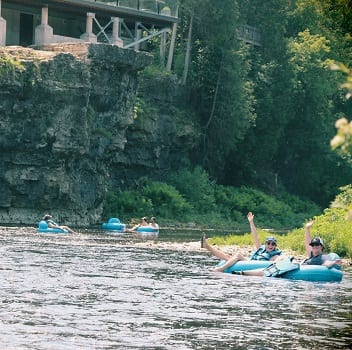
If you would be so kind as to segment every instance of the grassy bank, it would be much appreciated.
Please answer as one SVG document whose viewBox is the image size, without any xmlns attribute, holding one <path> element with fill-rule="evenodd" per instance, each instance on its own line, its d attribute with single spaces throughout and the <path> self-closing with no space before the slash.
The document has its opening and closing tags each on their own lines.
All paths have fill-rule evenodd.
<svg viewBox="0 0 352 350">
<path fill-rule="evenodd" d="M 312 237 L 317 236 L 321 237 L 324 242 L 326 252 L 333 252 L 337 254 L 341 257 L 351 259 L 352 257 L 352 249 L 351 230 L 352 222 L 346 219 L 346 210 L 341 208 L 329 208 L 324 211 L 324 214 L 314 217 L 315 222 L 311 230 Z M 264 238 L 270 235 L 276 236 L 280 249 L 291 251 L 296 254 L 305 254 L 304 239 L 304 223 L 302 227 L 291 230 L 286 233 L 278 233 L 274 231 L 258 229 L 258 234 L 262 243 L 266 239 Z M 210 243 L 220 245 L 253 245 L 251 233 L 247 233 L 242 235 L 235 234 L 223 236 L 217 236 L 210 239 Z"/>
</svg>

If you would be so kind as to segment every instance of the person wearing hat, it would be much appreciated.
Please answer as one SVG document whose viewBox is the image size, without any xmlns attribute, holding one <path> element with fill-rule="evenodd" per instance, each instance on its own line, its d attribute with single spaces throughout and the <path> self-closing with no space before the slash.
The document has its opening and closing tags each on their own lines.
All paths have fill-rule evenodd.
<svg viewBox="0 0 352 350">
<path fill-rule="evenodd" d="M 264 244 L 260 243 L 257 232 L 254 222 L 254 214 L 250 211 L 247 216 L 249 222 L 254 244 L 256 249 L 252 255 L 251 254 L 250 260 L 255 260 L 274 261 L 282 254 L 281 250 L 277 248 L 277 242 L 274 236 L 270 236 L 266 238 Z M 214 271 L 223 272 L 227 268 L 233 265 L 237 262 L 243 260 L 247 260 L 241 253 L 235 256 L 231 256 L 208 244 L 204 234 L 203 234 L 201 243 L 201 247 L 206 249 L 212 253 L 215 256 L 222 260 L 226 260 L 226 263 L 223 265 L 214 269 Z"/>
<path fill-rule="evenodd" d="M 324 247 L 323 240 L 319 237 L 315 237 L 311 239 L 310 229 L 315 221 L 311 220 L 305 224 L 305 245 L 307 256 L 307 258 L 300 264 L 305 265 L 320 265 L 325 266 L 329 268 L 335 265 L 335 264 L 339 265 L 343 264 L 341 259 L 334 260 L 330 260 L 328 255 L 323 254 Z M 292 263 L 292 258 L 283 257 L 279 259 L 273 263 L 273 265 L 263 270 L 234 271 L 231 273 L 239 275 L 254 276 L 281 277 L 280 275 L 292 269 L 297 269 L 299 264 Z M 274 274 L 270 274 L 270 268 L 275 265 L 279 265 L 280 261 L 284 261 L 285 269 L 280 272 L 278 268 Z M 268 274 L 265 272 L 268 271 Z"/>
<path fill-rule="evenodd" d="M 301 264 L 312 265 L 322 265 L 327 267 L 331 267 L 336 264 L 341 265 L 343 260 L 339 259 L 333 261 L 329 260 L 329 256 L 327 254 L 323 254 L 324 248 L 324 244 L 322 238 L 318 237 L 311 238 L 310 229 L 313 225 L 315 221 L 311 220 L 306 223 L 305 228 L 305 244 L 306 254 L 307 258 Z"/>
<path fill-rule="evenodd" d="M 55 222 L 52 220 L 52 216 L 49 214 L 45 214 L 42 219 L 42 220 L 47 222 L 49 228 L 58 228 L 66 230 L 71 233 L 77 233 L 71 229 L 67 226 L 63 226 L 59 225 Z"/>
</svg>

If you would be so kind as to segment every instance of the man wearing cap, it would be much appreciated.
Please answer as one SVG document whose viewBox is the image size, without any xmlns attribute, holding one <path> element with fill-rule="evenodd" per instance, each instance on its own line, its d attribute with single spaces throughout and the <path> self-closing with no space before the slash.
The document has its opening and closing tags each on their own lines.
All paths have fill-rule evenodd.
<svg viewBox="0 0 352 350">
<path fill-rule="evenodd" d="M 315 221 L 311 220 L 305 224 L 305 246 L 307 258 L 301 264 L 314 265 L 322 265 L 327 267 L 331 267 L 336 264 L 341 265 L 342 261 L 341 259 L 333 260 L 329 260 L 329 256 L 323 253 L 324 247 L 323 240 L 319 237 L 315 237 L 311 239 L 310 229 Z"/>
<path fill-rule="evenodd" d="M 277 247 L 277 243 L 276 239 L 272 236 L 267 237 L 264 244 L 262 246 L 259 240 L 256 228 L 254 222 L 254 214 L 250 211 L 247 216 L 250 226 L 251 231 L 253 238 L 254 243 L 256 250 L 249 259 L 254 260 L 275 261 L 282 253 Z M 202 248 L 205 248 L 218 258 L 226 261 L 227 262 L 223 265 L 214 269 L 214 271 L 223 272 L 227 268 L 233 265 L 237 262 L 243 260 L 247 260 L 241 253 L 235 256 L 231 256 L 219 250 L 214 247 L 209 245 L 204 234 L 201 241 L 202 245 Z"/>
</svg>

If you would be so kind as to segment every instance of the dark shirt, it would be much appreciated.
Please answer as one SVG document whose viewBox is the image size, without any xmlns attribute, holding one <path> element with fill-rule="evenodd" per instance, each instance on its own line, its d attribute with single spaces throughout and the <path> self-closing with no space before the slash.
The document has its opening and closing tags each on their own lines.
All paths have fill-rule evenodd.
<svg viewBox="0 0 352 350">
<path fill-rule="evenodd" d="M 304 260 L 303 264 L 312 265 L 320 265 L 324 264 L 326 255 L 321 254 L 317 256 L 313 256 L 311 252 L 311 256 L 305 260 Z"/>
<path fill-rule="evenodd" d="M 50 228 L 50 225 L 54 226 L 58 226 L 58 224 L 52 220 L 49 219 L 44 221 L 48 222 L 47 223 Z"/>
</svg>

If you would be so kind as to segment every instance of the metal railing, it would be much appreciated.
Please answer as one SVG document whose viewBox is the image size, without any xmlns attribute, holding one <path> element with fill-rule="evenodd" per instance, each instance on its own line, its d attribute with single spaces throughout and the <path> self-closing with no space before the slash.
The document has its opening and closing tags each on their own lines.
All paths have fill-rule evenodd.
<svg viewBox="0 0 352 350">
<path fill-rule="evenodd" d="M 237 30 L 237 38 L 246 42 L 257 46 L 261 46 L 261 35 L 257 28 L 247 25 L 241 25 Z"/>
<path fill-rule="evenodd" d="M 108 5 L 121 7 L 133 9 L 140 11 L 144 11 L 153 13 L 173 17 L 177 17 L 177 12 L 178 0 L 94 0 L 95 2 L 99 2 Z"/>
</svg>

